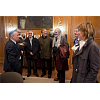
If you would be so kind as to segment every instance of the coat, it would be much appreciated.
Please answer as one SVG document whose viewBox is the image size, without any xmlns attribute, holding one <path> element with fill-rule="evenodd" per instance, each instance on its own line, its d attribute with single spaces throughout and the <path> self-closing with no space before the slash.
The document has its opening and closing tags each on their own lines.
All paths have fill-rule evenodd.
<svg viewBox="0 0 100 100">
<path fill-rule="evenodd" d="M 87 41 L 84 45 L 80 51 L 79 50 L 78 48 L 73 55 L 73 62 L 72 60 L 73 64 L 73 70 L 72 79 L 72 83 L 92 83 L 96 82 L 97 78 L 97 76 L 99 69 L 99 48 L 96 42 L 94 42 L 93 37 L 89 37 Z"/>
<path fill-rule="evenodd" d="M 39 50 L 40 58 L 43 59 L 43 58 L 47 59 L 51 59 L 52 51 L 52 39 L 48 36 L 47 36 L 44 38 L 43 36 L 38 39 L 39 45 Z"/>
<path fill-rule="evenodd" d="M 9 39 L 10 40 L 6 43 L 5 48 L 5 52 L 4 50 L 5 54 L 4 65 L 4 70 L 5 72 L 9 72 L 13 71 L 14 72 L 18 72 L 19 74 L 21 65 L 21 60 L 19 58 L 22 56 L 20 48 L 11 40 Z"/>
<path fill-rule="evenodd" d="M 37 39 L 33 37 L 32 42 L 32 48 L 31 46 L 29 38 L 26 38 L 24 42 L 28 43 L 27 44 L 24 49 L 25 49 L 25 57 L 28 58 L 34 57 L 33 58 L 33 59 L 37 59 L 38 55 L 38 40 Z M 32 54 L 34 55 L 30 55 L 30 52 L 34 53 Z"/>
<path fill-rule="evenodd" d="M 65 57 L 67 58 L 61 58 L 60 53 L 60 51 L 56 56 L 56 69 L 59 70 L 69 70 L 68 63 L 68 58 L 67 60 L 68 56 Z M 60 44 L 62 44 L 59 46 L 64 47 L 66 46 L 64 45 L 68 45 L 69 46 L 67 42 L 67 39 L 63 36 L 61 36 Z"/>
</svg>

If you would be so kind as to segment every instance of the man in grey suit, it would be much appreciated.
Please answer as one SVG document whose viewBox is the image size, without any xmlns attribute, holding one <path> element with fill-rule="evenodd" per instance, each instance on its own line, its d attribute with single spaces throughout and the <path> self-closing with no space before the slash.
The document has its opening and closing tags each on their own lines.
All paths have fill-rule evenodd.
<svg viewBox="0 0 100 100">
<path fill-rule="evenodd" d="M 69 66 L 65 66 L 65 60 L 68 58 L 64 59 L 63 59 L 62 63 L 63 61 L 63 66 L 59 66 L 58 68 L 59 62 L 56 62 L 57 54 L 59 53 L 59 49 L 57 49 L 61 46 L 63 46 L 68 45 L 67 40 L 64 36 L 61 36 L 61 32 L 60 28 L 56 28 L 55 31 L 54 35 L 56 36 L 54 37 L 52 46 L 53 48 L 53 54 L 55 61 L 57 72 L 58 70 L 57 78 L 54 79 L 54 81 L 58 81 L 59 79 L 59 83 L 65 83 L 65 70 L 69 68 L 66 68 Z M 61 60 L 62 60 L 62 59 L 61 58 Z M 67 64 L 68 64 L 68 63 L 67 62 Z"/>
</svg>

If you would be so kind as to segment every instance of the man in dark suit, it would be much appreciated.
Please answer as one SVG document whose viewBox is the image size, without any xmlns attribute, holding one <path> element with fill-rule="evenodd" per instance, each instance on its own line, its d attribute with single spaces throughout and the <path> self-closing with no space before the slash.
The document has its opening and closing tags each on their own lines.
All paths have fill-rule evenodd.
<svg viewBox="0 0 100 100">
<path fill-rule="evenodd" d="M 27 46 L 25 48 L 25 55 L 27 62 L 28 69 L 28 73 L 27 77 L 29 77 L 31 74 L 31 59 L 33 63 L 33 71 L 34 75 L 38 77 L 37 71 L 36 62 L 38 54 L 38 40 L 32 36 L 32 31 L 30 30 L 27 32 L 28 36 L 25 40 L 25 41 L 27 44 Z"/>
<path fill-rule="evenodd" d="M 59 49 L 60 45 L 62 47 L 66 45 L 68 45 L 67 40 L 64 36 L 61 36 L 61 31 L 58 27 L 57 29 L 56 27 L 54 35 L 56 37 L 54 37 L 52 46 L 53 48 L 53 54 L 55 61 L 57 72 L 58 70 L 57 78 L 54 79 L 54 81 L 58 81 L 59 79 L 59 83 L 65 83 L 65 70 L 68 70 L 68 63 L 67 58 L 63 59 L 62 60 L 60 56 L 60 58 L 62 62 L 62 67 L 59 62 L 56 62 L 57 58 L 58 60 L 57 56 L 59 53 L 60 52 Z M 61 67 L 58 66 L 59 64 L 60 66 Z M 66 63 L 67 61 L 67 65 Z"/>
<path fill-rule="evenodd" d="M 10 38 L 8 42 L 6 43 L 5 48 L 5 52 L 4 67 L 4 71 L 7 72 L 16 72 L 20 73 L 21 61 L 21 56 L 23 53 L 24 52 L 19 49 L 21 48 L 19 48 L 17 43 L 16 43 L 19 39 L 20 34 L 15 30 L 11 31 L 9 34 L 9 38 Z"/>
</svg>

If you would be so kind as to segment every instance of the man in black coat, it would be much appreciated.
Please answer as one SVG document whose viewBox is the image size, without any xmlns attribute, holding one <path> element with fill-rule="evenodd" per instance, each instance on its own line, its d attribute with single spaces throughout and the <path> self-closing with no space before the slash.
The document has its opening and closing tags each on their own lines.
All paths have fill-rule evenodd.
<svg viewBox="0 0 100 100">
<path fill-rule="evenodd" d="M 36 75 L 38 77 L 37 71 L 36 62 L 38 54 L 38 40 L 32 36 L 32 31 L 30 30 L 26 33 L 28 34 L 28 38 L 25 39 L 25 41 L 27 44 L 27 46 L 25 48 L 25 55 L 27 62 L 28 69 L 28 73 L 27 77 L 29 77 L 31 74 L 31 59 L 33 63 L 33 71 L 34 75 Z"/>
<path fill-rule="evenodd" d="M 8 42 L 6 43 L 5 48 L 5 52 L 4 67 L 4 71 L 7 72 L 16 72 L 20 73 L 21 61 L 21 55 L 23 54 L 23 50 L 22 52 L 18 46 L 17 42 L 19 39 L 20 34 L 15 30 L 11 31 L 9 34 L 9 38 L 10 38 Z"/>
</svg>

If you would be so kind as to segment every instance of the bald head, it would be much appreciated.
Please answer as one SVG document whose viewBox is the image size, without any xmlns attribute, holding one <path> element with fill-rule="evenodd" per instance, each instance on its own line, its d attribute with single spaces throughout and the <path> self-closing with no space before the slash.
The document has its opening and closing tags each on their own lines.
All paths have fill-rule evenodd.
<svg viewBox="0 0 100 100">
<path fill-rule="evenodd" d="M 61 32 L 60 28 L 56 28 L 54 32 L 55 37 L 59 36 Z"/>
</svg>

